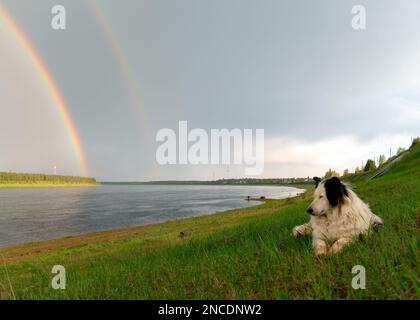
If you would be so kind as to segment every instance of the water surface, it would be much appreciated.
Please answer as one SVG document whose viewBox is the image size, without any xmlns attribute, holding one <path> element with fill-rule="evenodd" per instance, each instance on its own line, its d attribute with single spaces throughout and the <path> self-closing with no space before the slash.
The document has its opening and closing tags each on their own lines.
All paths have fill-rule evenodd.
<svg viewBox="0 0 420 320">
<path fill-rule="evenodd" d="M 269 186 L 196 186 L 174 185 L 170 186 L 156 185 L 122 185 L 116 186 L 106 185 L 98 187 L 64 188 L 20 188 L 0 189 L 0 246 L 39 240 L 43 240 L 89 232 L 106 230 L 116 228 L 142 225 L 213 213 L 230 209 L 256 205 L 254 201 L 243 201 L 248 195 L 252 197 L 283 198 L 295 195 L 303 190 L 289 187 Z"/>
</svg>

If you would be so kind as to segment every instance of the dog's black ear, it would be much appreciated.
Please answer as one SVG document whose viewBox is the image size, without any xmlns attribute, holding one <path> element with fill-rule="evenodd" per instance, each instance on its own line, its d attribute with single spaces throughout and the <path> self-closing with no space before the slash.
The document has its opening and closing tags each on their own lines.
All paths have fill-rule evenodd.
<svg viewBox="0 0 420 320">
<path fill-rule="evenodd" d="M 315 182 L 315 188 L 317 188 L 319 184 L 322 180 L 321 178 L 317 177 L 313 177 L 313 179 Z"/>
<path fill-rule="evenodd" d="M 339 202 L 341 202 L 344 198 L 344 196 L 348 196 L 347 188 L 343 185 L 338 177 L 331 177 L 325 181 L 325 186 L 327 198 L 333 207 L 337 206 Z"/>
</svg>

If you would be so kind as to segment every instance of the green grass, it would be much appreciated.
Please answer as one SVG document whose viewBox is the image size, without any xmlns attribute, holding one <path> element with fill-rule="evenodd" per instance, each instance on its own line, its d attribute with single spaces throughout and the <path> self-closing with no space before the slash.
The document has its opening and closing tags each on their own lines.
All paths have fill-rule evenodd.
<svg viewBox="0 0 420 320">
<path fill-rule="evenodd" d="M 311 199 L 311 189 L 301 197 L 272 201 L 250 208 L 239 209 L 213 215 L 171 222 L 163 224 L 24 245 L 0 250 L 0 258 L 7 262 L 0 265 L 0 299 L 115 299 L 420 299 L 419 239 L 420 219 L 420 145 L 410 148 L 409 154 L 382 177 L 369 181 L 362 179 L 354 183 L 354 190 L 371 205 L 372 211 L 384 219 L 385 224 L 380 230 L 346 247 L 341 253 L 320 258 L 314 257 L 311 250 L 310 238 L 293 239 L 290 234 L 293 227 L 308 220 L 305 210 Z M 51 285 L 51 267 L 57 264 L 65 266 L 67 274 L 67 290 L 52 290 Z M 363 265 L 366 269 L 366 290 L 355 290 L 351 288 L 352 268 L 356 265 Z M 190 234 L 183 238 L 178 237 L 179 231 L 189 228 Z"/>
</svg>

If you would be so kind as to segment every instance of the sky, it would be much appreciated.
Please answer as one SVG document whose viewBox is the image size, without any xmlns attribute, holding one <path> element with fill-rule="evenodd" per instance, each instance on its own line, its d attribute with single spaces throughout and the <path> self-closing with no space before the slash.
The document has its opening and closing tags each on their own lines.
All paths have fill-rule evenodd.
<svg viewBox="0 0 420 320">
<path fill-rule="evenodd" d="M 367 159 L 395 152 L 397 148 L 410 146 L 410 139 L 420 134 L 420 1 L 344 1 L 195 0 L 95 0 L 0 0 L 9 11 L 45 64 L 68 107 L 82 144 L 90 175 L 102 181 L 119 181 L 232 178 L 245 176 L 241 165 L 159 165 L 156 160 L 156 133 L 163 128 L 178 129 L 178 121 L 185 120 L 190 128 L 215 129 L 265 129 L 265 171 L 257 177 L 285 177 L 321 175 L 329 168 L 341 171 L 347 168 L 353 170 Z M 0 171 L 39 172 L 52 173 L 53 167 L 61 174 L 80 174 L 77 161 L 56 108 L 36 71 L 22 52 L 0 19 L 0 122 Z M 356 3 L 366 7 L 366 30 L 353 30 L 351 9 Z M 53 30 L 51 8 L 58 3 L 66 8 L 66 30 Z"/>
</svg>

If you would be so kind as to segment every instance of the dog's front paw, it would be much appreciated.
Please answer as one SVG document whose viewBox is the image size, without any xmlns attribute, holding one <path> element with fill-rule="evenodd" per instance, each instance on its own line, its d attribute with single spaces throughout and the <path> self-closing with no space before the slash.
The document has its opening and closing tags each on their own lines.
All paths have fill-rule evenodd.
<svg viewBox="0 0 420 320">
<path fill-rule="evenodd" d="M 295 238 L 306 235 L 310 235 L 312 233 L 312 229 L 310 223 L 306 223 L 306 224 L 296 226 L 295 228 L 294 226 L 292 233 Z"/>
<path fill-rule="evenodd" d="M 299 226 L 295 226 L 297 227 L 294 227 L 292 233 L 295 238 L 297 238 L 303 235 L 299 232 Z"/>
</svg>

